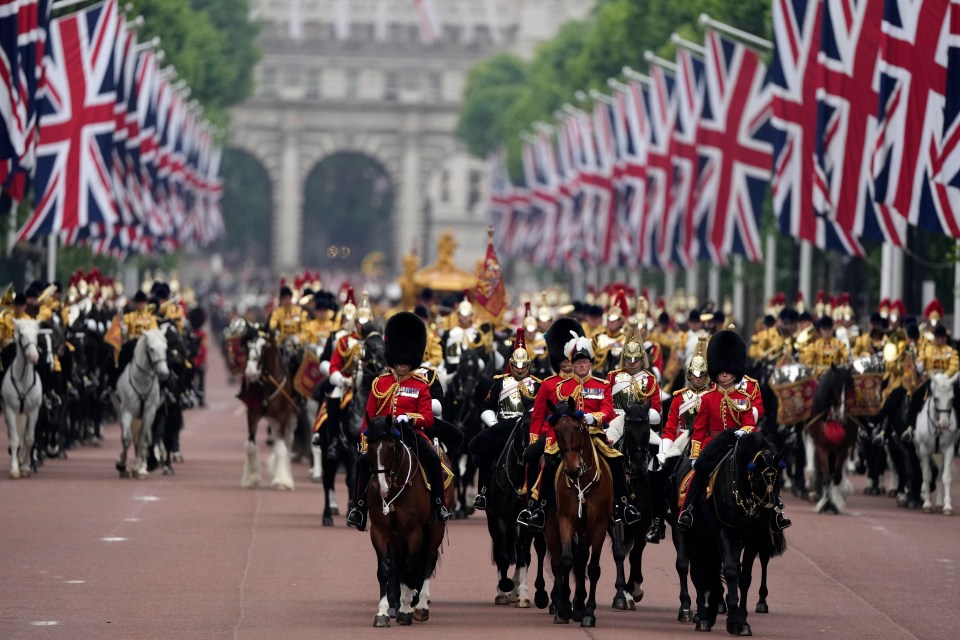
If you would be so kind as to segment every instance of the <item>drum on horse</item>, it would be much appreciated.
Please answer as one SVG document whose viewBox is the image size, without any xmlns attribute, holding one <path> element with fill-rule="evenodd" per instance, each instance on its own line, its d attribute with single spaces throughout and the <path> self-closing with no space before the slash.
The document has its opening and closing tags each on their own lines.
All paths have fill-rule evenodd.
<svg viewBox="0 0 960 640">
<path fill-rule="evenodd" d="M 753 535 L 770 535 L 770 528 L 752 526 L 766 510 L 772 510 L 777 501 L 781 485 L 782 455 L 771 448 L 761 432 L 752 432 L 737 438 L 733 431 L 728 430 L 716 437 L 702 452 L 697 462 L 698 469 L 714 469 L 711 479 L 712 488 L 699 497 L 696 507 L 698 515 L 691 530 L 684 532 L 684 546 L 690 561 L 691 576 L 697 593 L 697 630 L 709 632 L 715 624 L 723 596 L 722 576 L 726 584 L 727 631 L 732 635 L 749 636 L 751 632 L 739 590 L 741 583 L 750 584 L 750 576 L 742 576 L 742 571 L 750 571 L 753 565 L 741 567 L 741 552 L 747 547 L 760 544 L 749 539 Z M 683 501 L 678 492 L 671 496 L 671 510 L 680 510 Z M 685 461 L 678 467 L 678 477 L 688 476 L 691 466 Z"/>
<path fill-rule="evenodd" d="M 952 465 L 956 444 L 958 440 L 958 426 L 956 413 L 954 409 L 954 399 L 958 374 L 948 377 L 942 373 L 937 373 L 931 379 L 928 396 L 916 421 L 915 445 L 920 459 L 923 477 L 921 493 L 924 511 L 931 514 L 934 510 L 932 499 L 936 482 L 931 468 L 934 454 L 942 453 L 941 476 L 941 490 L 936 500 L 936 510 L 948 516 L 953 514 L 951 495 Z"/>
<path fill-rule="evenodd" d="M 446 526 L 434 517 L 425 475 L 419 463 L 416 445 L 404 443 L 402 428 L 387 415 L 368 419 L 366 435 L 371 463 L 371 480 L 366 488 L 367 502 L 370 506 L 369 525 L 371 541 L 377 555 L 380 592 L 379 609 L 374 621 L 374 627 L 389 627 L 391 605 L 396 607 L 396 620 L 401 625 L 410 625 L 415 620 L 422 622 L 429 618 L 430 580 L 435 571 Z M 446 501 L 452 499 L 452 486 L 446 489 Z M 442 455 L 441 460 L 449 466 L 449 461 Z"/>
<path fill-rule="evenodd" d="M 0 392 L 3 402 L 3 414 L 6 421 L 11 459 L 9 471 L 10 478 L 28 477 L 32 472 L 35 431 L 43 395 L 42 384 L 36 368 L 40 356 L 38 347 L 39 325 L 35 319 L 15 319 L 14 324 L 15 356 L 3 376 Z"/>
<path fill-rule="evenodd" d="M 359 361 L 353 375 L 352 397 L 346 407 L 341 411 L 339 420 L 328 420 L 319 430 L 319 444 L 321 449 L 324 492 L 323 526 L 333 526 L 333 511 L 335 484 L 337 471 L 343 465 L 348 494 L 348 509 L 352 508 L 356 500 L 356 479 L 357 443 L 363 419 L 363 413 L 375 379 L 386 370 L 385 345 L 382 333 L 370 322 L 364 325 L 364 336 L 359 355 Z"/>
<path fill-rule="evenodd" d="M 132 472 L 137 479 L 145 479 L 148 473 L 147 465 L 152 441 L 152 429 L 156 415 L 161 403 L 161 381 L 169 375 L 167 360 L 167 343 L 164 335 L 158 328 L 145 331 L 137 340 L 132 358 L 118 378 L 116 388 L 119 407 L 118 412 L 122 430 L 122 451 L 115 466 L 121 477 L 129 477 L 130 473 L 127 466 L 128 448 L 134 443 L 135 466 Z"/>
<path fill-rule="evenodd" d="M 541 532 L 525 527 L 516 527 L 517 516 L 524 506 L 523 500 L 525 480 L 524 448 L 529 440 L 529 428 L 530 414 L 526 413 L 517 420 L 504 446 L 494 462 L 491 475 L 488 481 L 486 514 L 488 531 L 492 542 L 492 557 L 498 571 L 496 605 L 514 604 L 519 608 L 529 608 L 531 604 L 528 594 L 527 573 L 532 561 L 531 543 L 538 554 L 538 569 L 535 581 L 535 601 L 538 608 L 546 608 L 549 602 L 543 572 L 546 543 Z M 507 575 L 512 564 L 515 568 L 512 578 Z"/>
<path fill-rule="evenodd" d="M 636 605 L 643 597 L 642 557 L 646 544 L 646 534 L 653 520 L 653 506 L 648 472 L 651 459 L 650 444 L 651 433 L 647 403 L 638 403 L 629 407 L 623 417 L 623 436 L 613 445 L 624 454 L 630 501 L 641 514 L 641 520 L 631 525 L 620 523 L 612 525 L 610 531 L 614 556 L 617 569 L 616 592 L 612 606 L 618 610 L 636 610 Z M 628 557 L 630 565 L 629 576 L 625 571 L 625 561 Z"/>
<path fill-rule="evenodd" d="M 268 460 L 268 469 L 272 477 L 271 484 L 277 490 L 294 490 L 290 448 L 296 427 L 299 407 L 295 400 L 292 378 L 281 347 L 274 339 L 252 327 L 247 336 L 247 359 L 244 373 L 245 381 L 243 398 L 247 409 L 247 430 L 246 457 L 241 486 L 250 488 L 260 486 L 259 459 L 256 441 L 257 427 L 262 418 L 273 431 L 273 450 Z"/>
<path fill-rule="evenodd" d="M 545 531 L 555 582 L 554 592 L 556 605 L 554 623 L 567 624 L 572 616 L 583 627 L 593 627 L 596 623 L 596 588 L 601 573 L 600 560 L 603 545 L 613 512 L 613 486 L 610 468 L 597 452 L 595 444 L 572 399 L 554 406 L 548 402 L 549 420 L 554 428 L 562 461 L 555 478 L 544 478 L 542 482 L 555 482 L 556 508 L 548 514 Z M 572 610 L 571 601 L 570 574 L 572 569 L 575 580 Z M 589 592 L 586 583 L 589 577 Z"/>
<path fill-rule="evenodd" d="M 833 365 L 820 377 L 814 395 L 813 408 L 814 418 L 809 422 L 804 432 L 804 441 L 806 456 L 805 479 L 811 501 L 818 500 L 815 508 L 817 512 L 836 513 L 844 512 L 846 496 L 852 492 L 852 486 L 846 476 L 846 462 L 852 448 L 856 446 L 859 426 L 846 414 L 847 397 L 853 393 L 853 380 L 850 368 Z"/>
</svg>

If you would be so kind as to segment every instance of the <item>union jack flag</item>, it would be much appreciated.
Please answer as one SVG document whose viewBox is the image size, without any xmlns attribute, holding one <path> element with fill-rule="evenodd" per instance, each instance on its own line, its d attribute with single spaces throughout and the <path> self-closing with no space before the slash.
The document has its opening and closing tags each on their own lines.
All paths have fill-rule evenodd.
<svg viewBox="0 0 960 640">
<path fill-rule="evenodd" d="M 902 246 L 905 227 L 902 219 L 890 213 L 889 208 L 875 206 L 871 161 L 877 133 L 877 106 L 879 99 L 874 82 L 880 40 L 883 3 L 877 0 L 826 0 L 823 10 L 823 25 L 820 57 L 822 80 L 818 95 L 817 162 L 815 166 L 815 207 L 857 236 Z"/>
<path fill-rule="evenodd" d="M 771 174 L 772 148 L 769 139 L 771 103 L 770 87 L 766 82 L 767 69 L 755 52 L 712 31 L 706 34 L 705 89 L 702 113 L 697 134 L 697 150 L 702 162 L 698 180 L 699 194 L 695 228 L 697 232 L 691 252 L 722 266 L 731 254 L 743 255 L 753 262 L 762 259 L 759 226 L 761 209 Z"/>
<path fill-rule="evenodd" d="M 937 181 L 952 187 L 960 188 L 960 0 L 951 0 L 949 23 L 946 98 L 945 102 L 943 143 L 941 153 L 941 173 Z"/>
<path fill-rule="evenodd" d="M 879 88 L 879 130 L 873 159 L 876 199 L 915 226 L 960 238 L 960 191 L 947 188 L 943 181 L 935 179 L 941 172 L 945 98 L 947 87 L 947 39 L 950 29 L 949 0 L 885 0 L 879 66 L 876 83 Z"/>
<path fill-rule="evenodd" d="M 670 154 L 673 166 L 667 205 L 659 241 L 658 254 L 662 264 L 680 264 L 689 267 L 696 263 L 696 256 L 692 255 L 695 222 L 696 193 L 695 189 L 698 171 L 697 132 L 703 101 L 703 84 L 704 62 L 687 50 L 679 49 L 677 53 L 677 67 L 674 124 L 670 140 Z"/>
<path fill-rule="evenodd" d="M 593 109 L 592 136 L 584 142 L 588 147 L 588 157 L 589 169 L 583 176 L 584 182 L 590 186 L 595 196 L 594 214 L 598 232 L 596 251 L 593 257 L 597 263 L 609 267 L 613 267 L 619 264 L 618 244 L 616 237 L 619 231 L 617 215 L 618 201 L 614 180 L 614 172 L 616 161 L 615 137 L 613 126 L 614 115 L 609 104 L 603 101 L 597 101 Z"/>
<path fill-rule="evenodd" d="M 643 266 L 670 268 L 668 264 L 660 264 L 658 250 L 659 235 L 663 232 L 661 226 L 667 213 L 669 187 L 673 170 L 669 146 L 673 128 L 674 106 L 674 77 L 659 66 L 651 67 L 651 86 L 646 98 L 647 120 L 649 127 L 647 176 L 648 180 L 646 196 L 647 200 L 644 207 L 646 213 L 641 236 L 640 260 Z"/>
<path fill-rule="evenodd" d="M 647 178 L 647 127 L 644 90 L 637 81 L 631 80 L 624 91 L 618 95 L 625 123 L 624 144 L 621 154 L 624 166 L 621 179 L 624 186 L 622 193 L 623 202 L 624 226 L 621 233 L 622 249 L 628 267 L 635 268 L 639 263 L 639 247 L 641 235 L 641 225 L 643 220 Z"/>
<path fill-rule="evenodd" d="M 775 38 L 774 58 L 769 73 L 773 89 L 772 113 L 774 154 L 773 197 L 775 212 L 782 232 L 820 247 L 860 256 L 864 253 L 857 237 L 814 206 L 814 168 L 816 164 L 817 94 L 822 76 L 817 60 L 820 48 L 822 23 L 822 2 L 818 0 L 775 0 L 773 6 L 773 26 Z"/>
<path fill-rule="evenodd" d="M 108 1 L 51 22 L 48 53 L 45 59 L 43 83 L 40 89 L 42 100 L 39 118 L 40 134 L 36 160 L 34 213 L 19 232 L 19 238 L 28 239 L 63 232 L 80 238 L 90 230 L 111 227 L 118 222 L 111 177 L 113 135 L 116 125 L 115 106 L 116 100 L 114 66 L 115 46 L 119 25 L 115 0 Z"/>
</svg>

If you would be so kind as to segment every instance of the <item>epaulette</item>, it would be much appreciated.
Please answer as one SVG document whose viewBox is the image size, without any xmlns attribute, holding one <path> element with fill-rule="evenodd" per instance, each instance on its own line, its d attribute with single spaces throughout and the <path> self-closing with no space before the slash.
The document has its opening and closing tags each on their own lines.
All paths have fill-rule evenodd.
<svg viewBox="0 0 960 640">
<path fill-rule="evenodd" d="M 545 382 L 554 378 L 559 378 L 563 379 L 560 374 L 554 374 L 550 376 L 542 381 L 543 382 Z"/>
<path fill-rule="evenodd" d="M 609 381 L 605 378 L 600 378 L 596 376 L 591 375 L 590 377 L 595 380 L 602 383 L 606 383 Z"/>
<path fill-rule="evenodd" d="M 420 367 L 412 372 L 412 373 L 422 378 L 430 385 L 437 379 L 438 374 L 434 369 L 426 367 Z M 419 373 L 420 369 L 424 369 L 429 372 L 430 372 L 431 376 L 427 376 Z"/>
<path fill-rule="evenodd" d="M 677 396 L 682 394 L 687 389 L 685 386 L 684 388 L 674 391 L 673 390 L 672 396 L 676 397 Z"/>
<path fill-rule="evenodd" d="M 504 379 L 510 375 L 509 373 L 502 373 L 504 374 L 500 374 L 493 376 L 494 381 L 495 380 Z"/>
<path fill-rule="evenodd" d="M 542 384 L 543 380 L 540 379 L 535 376 L 531 375 L 529 377 L 533 379 L 536 383 L 541 384 Z"/>
<path fill-rule="evenodd" d="M 420 380 L 429 386 L 430 382 L 425 376 L 416 372 L 411 372 L 410 376 L 419 380 Z"/>
</svg>

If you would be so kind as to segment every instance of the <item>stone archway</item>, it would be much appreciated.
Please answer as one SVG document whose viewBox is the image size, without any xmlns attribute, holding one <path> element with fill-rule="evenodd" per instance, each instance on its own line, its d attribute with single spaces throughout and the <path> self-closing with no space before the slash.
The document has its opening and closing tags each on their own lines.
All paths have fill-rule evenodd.
<svg viewBox="0 0 960 640">
<path fill-rule="evenodd" d="M 224 238 L 220 241 L 220 249 L 227 265 L 238 266 L 245 264 L 270 264 L 273 258 L 272 251 L 273 186 L 269 172 L 260 159 L 247 151 L 232 147 L 224 149 L 221 168 L 223 190 L 222 207 L 226 221 Z"/>
<path fill-rule="evenodd" d="M 364 260 L 376 252 L 382 253 L 384 263 L 389 264 L 394 260 L 394 212 L 396 188 L 386 167 L 370 155 L 353 151 L 339 151 L 325 157 L 313 167 L 304 180 L 302 230 L 300 246 L 302 264 L 309 267 L 353 271 L 359 270 Z"/>
</svg>

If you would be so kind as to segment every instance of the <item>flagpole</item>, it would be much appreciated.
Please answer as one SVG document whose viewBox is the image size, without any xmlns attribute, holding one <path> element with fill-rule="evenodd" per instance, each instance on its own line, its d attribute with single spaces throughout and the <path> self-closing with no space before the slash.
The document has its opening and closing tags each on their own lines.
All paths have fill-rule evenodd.
<svg viewBox="0 0 960 640">
<path fill-rule="evenodd" d="M 711 28 L 715 30 L 740 39 L 755 46 L 768 50 L 772 50 L 774 46 L 772 42 L 759 37 L 726 24 L 712 19 L 705 13 L 701 13 L 698 19 L 699 25 Z"/>
<path fill-rule="evenodd" d="M 706 47 L 685 39 L 677 33 L 673 32 L 670 39 L 672 43 L 680 47 L 684 48 L 701 56 L 706 56 Z"/>
<path fill-rule="evenodd" d="M 61 0 L 60 2 L 56 2 L 51 5 L 51 10 L 56 11 L 91 1 L 89 0 Z"/>
<path fill-rule="evenodd" d="M 879 295 L 880 299 L 891 299 L 892 258 L 891 251 L 893 246 L 889 244 L 885 243 L 881 245 L 881 268 L 880 272 L 881 278 Z"/>
<path fill-rule="evenodd" d="M 776 284 L 776 239 L 773 233 L 769 232 L 766 237 L 764 279 L 764 304 L 773 297 Z"/>
<path fill-rule="evenodd" d="M 676 72 L 677 68 L 676 64 L 663 58 L 658 56 L 648 49 L 644 54 L 644 58 L 647 63 L 652 65 L 656 65 L 672 72 Z"/>
<path fill-rule="evenodd" d="M 720 267 L 715 264 L 711 264 L 708 276 L 708 286 L 707 299 L 716 303 L 719 304 L 720 300 Z"/>
<path fill-rule="evenodd" d="M 743 280 L 743 257 L 739 255 L 735 255 L 733 264 L 734 268 L 733 303 L 733 311 L 734 319 L 742 325 L 745 329 L 747 325 L 745 314 L 745 290 Z"/>
<path fill-rule="evenodd" d="M 804 240 L 800 240 L 800 258 L 799 281 L 798 291 L 803 294 L 804 300 L 811 300 L 810 292 L 812 273 L 812 244 Z"/>
<path fill-rule="evenodd" d="M 47 282 L 53 282 L 56 278 L 56 272 L 58 245 L 56 233 L 48 236 L 47 268 L 46 273 L 46 278 Z"/>
<path fill-rule="evenodd" d="M 649 84 L 651 80 L 647 75 L 638 72 L 627 66 L 622 67 L 622 74 L 627 78 L 639 82 L 643 84 Z"/>
</svg>

